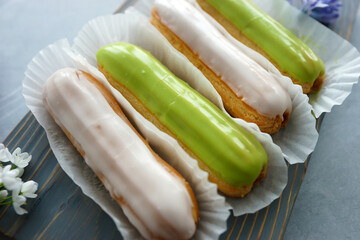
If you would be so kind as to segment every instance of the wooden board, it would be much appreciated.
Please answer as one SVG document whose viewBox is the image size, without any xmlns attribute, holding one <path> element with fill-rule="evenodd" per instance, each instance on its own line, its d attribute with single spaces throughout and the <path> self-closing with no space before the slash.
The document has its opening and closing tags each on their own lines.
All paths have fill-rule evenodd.
<svg viewBox="0 0 360 240">
<path fill-rule="evenodd" d="M 49 146 L 45 132 L 30 111 L 5 140 L 4 144 L 12 152 L 17 146 L 32 155 L 33 159 L 23 175 L 23 181 L 31 179 L 39 183 L 38 197 L 34 199 L 29 199 L 25 208 L 29 210 L 29 215 L 17 216 L 11 206 L 0 206 L 0 239 L 16 239 L 20 240 L 37 239 L 122 239 L 111 219 L 90 199 L 84 195 L 81 191 L 61 169 Z M 310 157 L 305 163 L 289 166 L 288 179 L 288 184 L 280 198 L 267 207 L 254 214 L 249 214 L 238 217 L 230 216 L 227 222 L 228 228 L 226 232 L 221 235 L 220 239 L 281 239 L 285 231 L 294 204 L 309 162 Z M 342 16 L 333 29 L 345 38 L 350 39 L 353 23 L 356 17 L 359 1 L 347 1 L 342 11 Z M 126 1 L 118 10 L 122 11 L 136 1 Z M 319 127 L 322 120 L 318 120 Z"/>
<path fill-rule="evenodd" d="M 84 195 L 81 191 L 62 170 L 51 150 L 45 132 L 30 112 L 29 112 L 4 142 L 11 152 L 18 146 L 33 155 L 33 159 L 23 175 L 23 181 L 31 179 L 39 183 L 38 198 L 29 200 L 26 209 L 30 210 L 28 215 L 17 216 L 12 207 L 4 206 L 0 209 L 0 230 L 4 235 L 18 239 L 121 239 L 120 235 L 111 219 L 90 199 Z M 247 236 L 262 237 L 278 237 L 282 235 L 306 170 L 307 163 L 294 165 L 289 167 L 289 183 L 281 197 L 266 208 L 254 214 L 249 214 L 239 217 L 231 216 L 228 220 L 228 230 L 220 238 L 234 237 L 247 238 Z"/>
</svg>

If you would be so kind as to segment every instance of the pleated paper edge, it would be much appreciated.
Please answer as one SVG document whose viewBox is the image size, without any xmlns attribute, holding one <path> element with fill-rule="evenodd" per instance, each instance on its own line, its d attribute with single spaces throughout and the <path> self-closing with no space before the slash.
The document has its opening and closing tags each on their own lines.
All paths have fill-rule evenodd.
<svg viewBox="0 0 360 240">
<path fill-rule="evenodd" d="M 33 113 L 35 117 L 44 128 L 47 134 L 51 148 L 64 172 L 82 189 L 83 193 L 92 199 L 110 216 L 125 239 L 140 239 L 142 238 L 138 232 L 130 223 L 120 208 L 103 186 L 100 181 L 83 160 L 81 156 L 76 150 L 63 132 L 52 119 L 45 109 L 42 103 L 42 86 L 47 78 L 55 71 L 64 67 L 74 67 L 83 70 L 87 69 L 78 65 L 76 59 L 70 57 L 72 51 L 67 40 L 61 40 L 50 45 L 38 53 L 29 64 L 25 74 L 25 78 L 23 82 L 23 94 L 27 105 Z M 217 238 L 220 234 L 226 230 L 226 220 L 229 215 L 229 207 L 225 202 L 224 198 L 217 194 L 217 190 L 216 185 L 207 181 L 207 174 L 200 170 L 194 160 L 193 164 L 188 168 L 193 168 L 196 173 L 201 172 L 198 174 L 188 174 L 186 179 L 192 186 L 198 200 L 200 211 L 208 210 L 200 222 L 194 239 L 198 239 L 198 236 L 204 235 L 203 231 L 206 231 L 206 235 Z M 207 216 L 209 218 L 206 225 L 204 223 Z M 207 231 L 208 227 L 213 230 L 209 233 Z M 199 188 L 194 190 L 194 185 Z"/>
<path fill-rule="evenodd" d="M 302 40 L 324 61 L 327 76 L 321 90 L 317 93 L 309 94 L 309 101 L 316 118 L 320 117 L 322 113 L 329 113 L 334 106 L 341 105 L 344 101 L 351 93 L 353 85 L 358 83 L 360 72 L 360 53 L 353 45 L 328 28 L 299 10 L 286 1 L 278 0 L 271 0 L 267 1 L 257 0 L 253 2 L 274 18 L 280 22 Z"/>
<path fill-rule="evenodd" d="M 215 91 L 205 77 L 182 55 L 172 48 L 172 47 L 163 36 L 159 34 L 155 28 L 140 14 L 131 11 L 124 14 L 111 15 L 99 17 L 89 22 L 79 33 L 74 42 L 74 50 L 89 60 L 89 63 L 96 64 L 96 52 L 103 46 L 113 42 L 122 41 L 130 42 L 140 46 L 149 51 L 160 60 L 165 59 L 163 63 L 174 73 L 184 80 L 190 78 L 185 74 L 195 74 L 198 84 L 189 84 L 201 86 L 210 91 L 210 99 L 219 106 L 219 97 L 213 95 L 211 91 Z M 287 167 L 282 155 L 281 149 L 273 143 L 270 135 L 260 132 L 259 128 L 254 124 L 250 124 L 238 119 L 233 119 L 239 124 L 255 135 L 263 145 L 268 153 L 271 157 L 269 161 L 269 169 L 277 168 L 279 174 L 269 175 L 268 180 L 271 181 L 271 176 L 277 180 L 272 182 L 272 187 L 267 189 L 267 181 L 265 181 L 253 190 L 248 196 L 243 199 L 232 200 L 231 205 L 235 215 L 255 212 L 270 204 L 273 201 L 278 198 L 285 187 L 287 183 Z M 255 206 L 254 201 L 249 201 L 250 198 L 257 199 L 260 204 Z M 151 48 L 153 43 L 160 47 L 155 50 Z M 139 39 L 147 39 L 142 47 Z M 141 36 L 133 37 L 134 41 L 130 41 L 131 36 L 141 34 Z M 186 66 L 180 70 L 178 69 L 181 64 Z M 131 29 L 131 33 L 127 33 L 125 29 Z M 250 202 L 246 207 L 244 201 Z M 154 34 L 154 40 L 150 37 Z M 141 27 L 136 27 L 139 23 Z M 115 30 L 115 34 L 110 32 Z M 196 89 L 202 93 L 201 89 Z M 112 36 L 105 36 L 108 34 Z M 209 92 L 205 93 L 209 95 Z"/>
<path fill-rule="evenodd" d="M 281 81 L 280 82 L 289 93 L 291 98 L 293 111 L 290 116 L 290 119 L 286 127 L 281 129 L 278 133 L 273 136 L 273 140 L 281 149 L 285 158 L 290 164 L 303 163 L 314 150 L 318 139 L 318 134 L 315 127 L 316 125 L 316 119 L 312 116 L 311 107 L 308 103 L 308 97 L 302 93 L 301 87 L 293 84 L 289 78 L 282 76 L 278 70 L 264 57 L 236 40 L 219 24 L 215 21 L 197 5 L 196 0 L 186 0 L 197 8 L 213 25 L 217 27 L 224 36 L 242 51 L 249 54 L 255 58 L 253 59 L 273 74 L 278 76 Z M 133 8 L 130 8 L 126 11 L 129 13 L 138 11 L 147 16 L 149 16 L 154 0 L 138 0 Z M 225 112 L 221 98 L 217 92 L 214 89 L 212 93 L 221 101 L 216 105 L 221 105 L 221 109 Z"/>
</svg>

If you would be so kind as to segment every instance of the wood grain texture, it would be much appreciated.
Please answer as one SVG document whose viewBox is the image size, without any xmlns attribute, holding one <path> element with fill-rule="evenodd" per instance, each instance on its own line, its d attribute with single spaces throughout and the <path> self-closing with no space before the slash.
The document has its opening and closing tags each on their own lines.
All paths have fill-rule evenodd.
<svg viewBox="0 0 360 240">
<path fill-rule="evenodd" d="M 23 175 L 23 180 L 32 179 L 39 183 L 38 198 L 29 200 L 25 209 L 29 209 L 29 214 L 21 216 L 16 215 L 12 207 L 2 206 L 0 210 L 0 231 L 4 236 L 21 240 L 34 239 L 122 239 L 111 219 L 90 199 L 84 195 L 81 191 L 62 170 L 51 150 L 45 133 L 30 111 L 3 143 L 12 151 L 18 146 L 33 155 L 33 159 Z M 269 206 L 254 214 L 249 214 L 238 217 L 230 216 L 227 222 L 228 230 L 221 235 L 220 239 L 280 239 L 283 234 L 307 167 L 308 161 L 306 163 L 289 166 L 288 179 L 288 184 L 281 197 L 275 201 Z"/>
<path fill-rule="evenodd" d="M 0 206 L 0 238 L 5 240 L 14 239 L 22 240 L 37 239 L 62 239 L 66 240 L 79 239 L 122 239 L 111 219 L 90 199 L 84 195 L 81 191 L 61 169 L 49 146 L 45 133 L 30 111 L 3 142 L 12 151 L 17 147 L 33 155 L 33 159 L 23 175 L 23 180 L 32 179 L 39 183 L 38 197 L 34 199 L 29 199 L 25 207 L 30 213 L 22 216 L 17 216 L 12 207 Z M 287 224 L 309 162 L 310 156 L 305 163 L 289 166 L 288 179 L 288 184 L 280 198 L 267 207 L 254 214 L 248 214 L 238 217 L 231 215 L 227 221 L 228 230 L 221 235 L 219 239 L 282 239 Z M 359 0 L 346 1 L 341 13 L 341 17 L 332 29 L 346 39 L 350 39 L 353 25 L 359 5 Z M 128 0 L 116 11 L 122 11 L 136 1 Z M 317 123 L 318 129 L 321 124 L 322 116 Z"/>
<path fill-rule="evenodd" d="M 35 199 L 28 199 L 27 204 L 25 207 L 29 212 L 27 215 L 17 216 L 12 207 L 4 206 L 0 207 L 0 239 L 3 239 L 2 235 L 9 238 L 24 239 L 121 239 L 121 235 L 117 230 L 112 220 L 89 198 L 82 193 L 79 187 L 75 185 L 69 177 L 63 172 L 51 150 L 44 130 L 38 123 L 32 114 L 28 113 L 24 118 L 6 139 L 3 144 L 12 151 L 18 146 L 33 156 L 32 160 L 26 169 L 22 178 L 24 181 L 31 179 L 39 183 L 38 197 Z"/>
</svg>

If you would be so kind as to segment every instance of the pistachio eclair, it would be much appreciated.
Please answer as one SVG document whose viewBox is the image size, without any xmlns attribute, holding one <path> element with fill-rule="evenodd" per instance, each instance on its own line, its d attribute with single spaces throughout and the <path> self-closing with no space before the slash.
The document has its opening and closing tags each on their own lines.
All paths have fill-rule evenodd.
<svg viewBox="0 0 360 240">
<path fill-rule="evenodd" d="M 315 92 L 320 89 L 325 78 L 325 67 L 323 61 L 303 42 L 281 24 L 264 12 L 249 0 L 196 0 L 200 7 L 211 16 L 227 30 L 233 37 L 261 54 L 267 58 L 285 75 L 291 78 L 294 83 L 302 86 L 304 93 Z"/>
<path fill-rule="evenodd" d="M 71 68 L 66 68 L 56 71 L 46 82 L 43 89 L 43 101 L 46 108 L 55 121 L 62 129 L 83 157 L 86 163 L 99 178 L 114 199 L 122 208 L 129 220 L 146 239 L 189 239 L 194 235 L 199 215 L 198 207 L 193 193 L 189 185 L 179 173 L 152 151 L 148 144 L 136 131 L 124 115 L 114 97 L 92 76 L 79 70 Z"/>
<path fill-rule="evenodd" d="M 137 46 L 127 43 L 119 42 L 102 47 L 97 53 L 97 63 L 100 70 L 105 76 L 113 87 L 117 89 L 132 105 L 137 111 L 161 130 L 175 138 L 183 149 L 191 156 L 198 161 L 200 167 L 209 173 L 209 180 L 217 184 L 220 191 L 226 195 L 235 197 L 244 196 L 250 192 L 255 182 L 259 182 L 265 175 L 267 168 L 268 160 L 266 152 L 258 140 L 254 136 L 238 125 L 229 117 L 208 100 L 171 72 L 161 63 L 148 52 Z"/>
</svg>

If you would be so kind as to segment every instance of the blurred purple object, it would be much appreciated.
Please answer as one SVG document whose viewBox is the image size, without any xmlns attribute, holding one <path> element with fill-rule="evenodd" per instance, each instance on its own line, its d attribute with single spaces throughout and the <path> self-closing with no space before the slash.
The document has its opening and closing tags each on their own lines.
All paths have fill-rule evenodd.
<svg viewBox="0 0 360 240">
<path fill-rule="evenodd" d="M 334 23 L 339 16 L 340 9 L 342 5 L 341 1 L 339 0 L 302 0 L 302 5 L 301 10 L 305 13 L 309 15 L 320 22 L 326 25 L 330 25 L 334 24 Z M 293 1 L 289 0 L 290 4 L 291 3 Z"/>
</svg>

